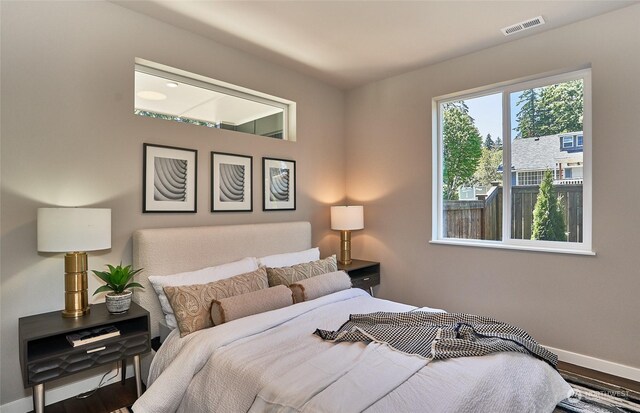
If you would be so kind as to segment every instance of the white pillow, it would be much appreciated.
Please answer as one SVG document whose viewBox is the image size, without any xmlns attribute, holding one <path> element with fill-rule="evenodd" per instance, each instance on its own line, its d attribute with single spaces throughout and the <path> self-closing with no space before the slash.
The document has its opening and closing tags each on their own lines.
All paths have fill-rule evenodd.
<svg viewBox="0 0 640 413">
<path fill-rule="evenodd" d="M 282 267 L 287 267 L 308 262 L 320 260 L 320 252 L 318 247 L 306 250 L 297 252 L 278 254 L 257 258 L 258 264 L 264 266 L 273 268 Z"/>
<path fill-rule="evenodd" d="M 158 296 L 165 318 L 167 326 L 172 329 L 177 328 L 177 322 L 174 315 L 173 310 L 163 289 L 166 286 L 181 286 L 199 284 L 205 284 L 224 279 L 241 274 L 254 271 L 258 269 L 258 264 L 255 257 L 249 257 L 238 261 L 202 269 L 190 272 L 185 272 L 171 275 L 161 276 L 149 276 L 148 278 Z"/>
</svg>

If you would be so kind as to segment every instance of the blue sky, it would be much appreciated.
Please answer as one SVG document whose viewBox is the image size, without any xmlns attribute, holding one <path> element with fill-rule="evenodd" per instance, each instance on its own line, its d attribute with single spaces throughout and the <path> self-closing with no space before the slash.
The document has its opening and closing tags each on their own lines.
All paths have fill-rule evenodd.
<svg viewBox="0 0 640 413">
<path fill-rule="evenodd" d="M 469 109 L 469 114 L 474 118 L 475 124 L 478 128 L 484 140 L 489 132 L 494 140 L 498 137 L 504 140 L 502 130 L 502 111 L 501 107 L 502 95 L 499 93 L 476 98 L 464 100 Z M 518 110 L 515 104 L 518 100 L 520 92 L 511 96 L 511 125 L 513 129 L 517 124 L 515 118 Z M 515 137 L 512 130 L 512 139 Z"/>
</svg>

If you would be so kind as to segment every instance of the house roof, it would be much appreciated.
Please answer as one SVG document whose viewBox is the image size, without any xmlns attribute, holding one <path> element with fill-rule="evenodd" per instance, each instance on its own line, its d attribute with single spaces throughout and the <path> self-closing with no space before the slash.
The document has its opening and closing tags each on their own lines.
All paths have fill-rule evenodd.
<svg viewBox="0 0 640 413">
<path fill-rule="evenodd" d="M 572 151 L 561 150 L 560 138 L 563 136 L 578 134 L 577 132 L 544 136 L 536 138 L 517 138 L 512 141 L 511 146 L 511 156 L 512 170 L 535 170 L 554 169 L 558 160 L 566 164 L 568 160 L 571 162 L 583 162 L 583 151 L 576 151 L 574 147 Z"/>
</svg>

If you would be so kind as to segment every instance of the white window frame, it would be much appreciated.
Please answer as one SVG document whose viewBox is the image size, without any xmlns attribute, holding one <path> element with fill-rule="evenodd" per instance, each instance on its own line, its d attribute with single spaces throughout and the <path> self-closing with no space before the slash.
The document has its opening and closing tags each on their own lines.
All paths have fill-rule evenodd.
<svg viewBox="0 0 640 413">
<path fill-rule="evenodd" d="M 432 238 L 430 243 L 547 252 L 586 255 L 596 255 L 592 248 L 592 103 L 591 72 L 590 66 L 576 70 L 568 71 L 559 71 L 511 81 L 437 97 L 432 100 L 433 125 L 432 130 L 432 161 L 433 166 L 432 199 Z M 511 159 L 511 118 L 510 97 L 512 93 L 579 79 L 583 80 L 584 109 L 583 114 L 583 243 L 571 242 L 532 240 L 511 239 L 511 175 L 510 171 Z M 442 189 L 443 160 L 442 125 L 443 121 L 440 110 L 441 105 L 445 103 L 476 98 L 502 92 L 502 105 L 503 165 L 507 165 L 503 170 L 503 204 L 502 237 L 501 241 L 448 238 L 443 237 L 443 204 Z"/>
<path fill-rule="evenodd" d="M 536 170 L 521 170 L 516 172 L 516 186 L 520 186 L 537 185 L 543 180 L 544 171 Z M 535 174 L 534 178 L 537 182 L 539 177 L 539 182 L 534 184 L 530 183 L 525 183 L 521 182 L 524 181 L 530 180 L 531 175 L 527 176 L 527 174 Z M 556 175 L 555 170 L 554 172 L 554 178 Z M 522 179 L 521 181 L 521 175 L 519 174 L 523 174 Z"/>
<path fill-rule="evenodd" d="M 562 148 L 565 149 L 574 147 L 574 136 L 572 135 L 570 136 L 562 136 Z"/>
<path fill-rule="evenodd" d="M 583 144 L 584 140 L 583 135 L 577 135 L 576 138 L 576 147 L 583 147 Z"/>
</svg>

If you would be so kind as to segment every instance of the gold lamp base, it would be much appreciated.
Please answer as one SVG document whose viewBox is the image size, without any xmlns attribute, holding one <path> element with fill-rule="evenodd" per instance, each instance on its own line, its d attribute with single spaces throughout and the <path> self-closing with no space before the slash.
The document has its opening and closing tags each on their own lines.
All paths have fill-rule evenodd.
<svg viewBox="0 0 640 413">
<path fill-rule="evenodd" d="M 341 230 L 341 249 L 339 263 L 343 265 L 348 265 L 352 263 L 351 254 L 351 230 Z"/>
<path fill-rule="evenodd" d="M 87 256 L 86 252 L 74 252 L 65 254 L 65 308 L 62 312 L 62 317 L 75 318 L 83 316 L 90 312 L 90 308 L 88 303 Z"/>
</svg>

